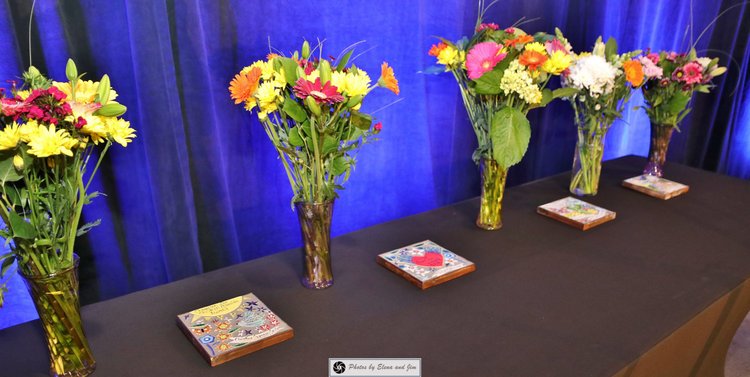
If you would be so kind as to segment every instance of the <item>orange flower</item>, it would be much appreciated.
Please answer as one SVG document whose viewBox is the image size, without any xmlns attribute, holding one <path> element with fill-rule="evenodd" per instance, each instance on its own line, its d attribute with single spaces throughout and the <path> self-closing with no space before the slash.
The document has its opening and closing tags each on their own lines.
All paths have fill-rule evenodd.
<svg viewBox="0 0 750 377">
<path fill-rule="evenodd" d="M 537 70 L 540 66 L 544 64 L 548 57 L 541 53 L 536 51 L 530 50 L 526 50 L 519 56 L 519 63 L 525 66 L 530 70 L 533 71 Z"/>
<path fill-rule="evenodd" d="M 230 83 L 229 90 L 231 94 L 231 98 L 235 100 L 235 104 L 239 104 L 251 98 L 257 89 L 262 72 L 259 67 L 254 67 L 246 74 L 237 74 Z"/>
<path fill-rule="evenodd" d="M 630 82 L 633 87 L 638 87 L 643 83 L 644 79 L 644 75 L 643 68 L 640 62 L 635 60 L 631 60 L 623 63 L 623 67 L 627 81 Z"/>
<path fill-rule="evenodd" d="M 505 41 L 505 45 L 507 48 L 511 48 L 517 45 L 520 47 L 527 43 L 531 42 L 535 39 L 531 36 L 526 34 L 525 35 L 521 35 L 513 39 L 507 40 Z"/>
<path fill-rule="evenodd" d="M 389 66 L 387 62 L 383 62 L 381 66 L 381 76 L 378 82 L 380 85 L 390 90 L 397 95 L 399 95 L 400 91 L 397 79 L 395 77 L 394 73 L 393 68 Z"/>
<path fill-rule="evenodd" d="M 432 45 L 428 53 L 431 56 L 437 57 L 441 51 L 447 47 L 449 46 L 444 42 L 440 42 L 440 43 L 436 45 Z"/>
<path fill-rule="evenodd" d="M 275 58 L 279 57 L 281 56 L 275 53 L 269 53 L 266 57 L 266 59 L 270 61 L 271 60 Z"/>
</svg>

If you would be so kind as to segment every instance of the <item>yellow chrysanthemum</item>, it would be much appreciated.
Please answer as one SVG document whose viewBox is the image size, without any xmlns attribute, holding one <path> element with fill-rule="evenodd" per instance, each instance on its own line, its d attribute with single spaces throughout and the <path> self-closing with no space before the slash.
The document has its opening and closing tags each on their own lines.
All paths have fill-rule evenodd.
<svg viewBox="0 0 750 377">
<path fill-rule="evenodd" d="M 460 66 L 465 60 L 465 53 L 451 46 L 445 46 L 439 53 L 437 57 L 438 63 L 445 65 L 450 68 L 454 68 Z"/>
<path fill-rule="evenodd" d="M 273 80 L 272 82 L 275 87 L 280 88 L 282 88 L 287 85 L 284 69 L 280 68 L 278 72 L 274 72 Z"/>
<path fill-rule="evenodd" d="M 26 143 L 30 141 L 33 135 L 38 131 L 40 127 L 36 120 L 28 120 L 27 122 L 22 124 L 19 126 L 20 140 Z"/>
<path fill-rule="evenodd" d="M 559 75 L 572 64 L 572 59 L 570 55 L 562 51 L 557 50 L 553 52 L 549 59 L 545 61 L 541 68 L 544 71 L 554 75 Z"/>
<path fill-rule="evenodd" d="M 67 131 L 63 129 L 57 131 L 54 124 L 48 127 L 39 127 L 39 130 L 33 136 L 29 144 L 29 148 L 28 153 L 39 157 L 48 157 L 62 154 L 69 156 L 73 156 L 71 149 L 77 144 L 77 140 L 73 139 Z"/>
<path fill-rule="evenodd" d="M 281 97 L 279 88 L 274 87 L 273 83 L 267 82 L 260 85 L 255 95 L 258 101 L 258 105 L 260 109 L 259 117 L 264 120 L 267 114 L 277 110 L 279 102 L 283 101 L 283 97 Z"/>
<path fill-rule="evenodd" d="M 82 116 L 87 123 L 79 130 L 80 133 L 85 134 L 90 136 L 93 143 L 98 144 L 107 140 L 108 131 L 109 131 L 108 127 L 106 123 L 109 118 L 100 117 L 90 114 L 82 114 Z"/>
<path fill-rule="evenodd" d="M 248 66 L 243 68 L 241 72 L 243 74 L 247 74 L 252 68 L 257 67 L 261 69 L 261 78 L 264 80 L 272 80 L 274 76 L 275 72 L 272 61 L 259 60 Z"/>
<path fill-rule="evenodd" d="M 334 71 L 331 75 L 331 85 L 335 86 L 336 88 L 338 93 L 343 94 L 344 92 L 345 87 L 346 83 L 346 72 Z"/>
<path fill-rule="evenodd" d="M 89 80 L 78 80 L 75 89 L 75 102 L 86 104 L 93 103 L 96 97 L 99 84 L 100 83 Z M 53 85 L 67 95 L 66 100 L 73 101 L 71 85 L 69 82 L 53 82 Z M 108 102 L 114 101 L 118 95 L 114 89 L 110 89 Z"/>
<path fill-rule="evenodd" d="M 136 137 L 135 130 L 130 127 L 130 122 L 120 118 L 108 118 L 106 121 L 109 136 L 113 142 L 115 142 L 125 147 L 132 141 L 131 139 Z"/>
<path fill-rule="evenodd" d="M 344 91 L 349 97 L 353 97 L 367 94 L 371 81 L 370 77 L 365 71 L 361 70 L 357 70 L 356 73 L 353 71 L 348 72 L 345 77 L 344 82 Z"/>
<path fill-rule="evenodd" d="M 20 90 L 15 93 L 15 94 L 23 100 L 25 100 L 31 94 L 31 90 Z"/>
<path fill-rule="evenodd" d="M 12 123 L 0 132 L 0 150 L 8 150 L 16 148 L 17 145 L 20 140 L 21 136 L 18 125 L 16 123 Z"/>
<path fill-rule="evenodd" d="M 534 51 L 540 53 L 544 55 L 548 55 L 545 47 L 542 43 L 538 42 L 533 42 L 525 45 L 524 48 L 527 51 Z"/>
</svg>

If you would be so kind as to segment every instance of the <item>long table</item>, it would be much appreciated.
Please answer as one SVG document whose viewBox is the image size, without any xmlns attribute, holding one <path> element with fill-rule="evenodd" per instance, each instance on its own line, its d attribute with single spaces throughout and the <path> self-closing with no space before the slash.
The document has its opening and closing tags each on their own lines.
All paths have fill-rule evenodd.
<svg viewBox="0 0 750 377">
<path fill-rule="evenodd" d="M 328 357 L 370 358 L 375 357 L 422 358 L 423 376 L 620 376 L 723 376 L 724 359 L 730 340 L 750 307 L 750 182 L 674 164 L 666 165 L 667 178 L 690 185 L 690 192 L 665 202 L 622 187 L 621 180 L 639 174 L 645 159 L 630 156 L 605 163 L 598 195 L 585 200 L 617 212 L 616 220 L 584 232 L 535 213 L 537 206 L 568 195 L 569 174 L 558 175 L 507 190 L 503 205 L 503 229 L 487 232 L 474 227 L 479 202 L 475 199 L 371 227 L 332 240 L 335 285 L 321 292 L 304 289 L 298 281 L 302 268 L 301 250 L 295 249 L 83 307 L 84 323 L 97 360 L 97 376 L 327 376 Z M 174 323 L 177 314 L 252 291 L 295 329 L 295 338 L 211 369 Z M 424 292 L 374 262 L 380 253 L 428 238 L 476 263 L 477 271 Z M 48 357 L 39 323 L 35 321 L 0 331 L 0 376 L 47 376 Z"/>
</svg>

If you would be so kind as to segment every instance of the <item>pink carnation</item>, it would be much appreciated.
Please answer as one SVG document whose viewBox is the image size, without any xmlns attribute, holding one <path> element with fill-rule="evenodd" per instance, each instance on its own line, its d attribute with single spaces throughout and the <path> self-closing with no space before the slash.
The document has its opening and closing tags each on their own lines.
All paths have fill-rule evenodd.
<svg viewBox="0 0 750 377">
<path fill-rule="evenodd" d="M 660 60 L 660 55 L 657 53 L 648 53 L 646 57 L 654 64 L 658 64 Z"/>
<path fill-rule="evenodd" d="M 494 23 L 481 23 L 477 31 L 481 31 L 488 28 L 494 30 L 498 30 L 500 26 Z"/>
<path fill-rule="evenodd" d="M 468 73 L 468 77 L 471 79 L 478 79 L 485 73 L 493 69 L 507 54 L 500 52 L 504 45 L 489 41 L 476 44 L 469 52 L 466 59 L 466 65 Z"/>
<path fill-rule="evenodd" d="M 657 66 L 652 59 L 647 56 L 639 58 L 639 60 L 643 67 L 643 72 L 647 79 L 651 79 L 654 78 L 658 79 L 662 78 L 663 74 L 663 69 Z M 657 57 L 658 60 L 658 54 Z"/>
</svg>

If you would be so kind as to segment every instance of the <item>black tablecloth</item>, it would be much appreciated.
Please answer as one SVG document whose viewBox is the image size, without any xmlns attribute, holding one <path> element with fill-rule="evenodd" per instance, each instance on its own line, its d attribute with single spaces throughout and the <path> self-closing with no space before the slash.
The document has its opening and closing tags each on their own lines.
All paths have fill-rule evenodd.
<svg viewBox="0 0 750 377">
<path fill-rule="evenodd" d="M 503 204 L 503 229 L 484 232 L 473 225 L 479 204 L 476 199 L 375 226 L 332 240 L 335 286 L 321 292 L 304 289 L 298 281 L 302 266 L 299 248 L 84 307 L 83 318 L 98 364 L 97 376 L 327 376 L 328 357 L 422 357 L 423 376 L 612 376 L 750 276 L 750 186 L 748 182 L 674 164 L 666 165 L 667 178 L 690 185 L 690 193 L 664 202 L 620 186 L 623 179 L 639 174 L 644 162 L 643 158 L 628 157 L 605 163 L 598 196 L 585 200 L 617 212 L 616 220 L 584 232 L 535 213 L 536 206 L 567 196 L 568 173 L 508 189 Z M 176 326 L 174 315 L 249 292 L 253 292 L 295 329 L 295 338 L 211 369 Z M 432 240 L 476 263 L 477 271 L 424 292 L 374 262 L 377 254 L 425 239 Z M 37 321 L 0 331 L 0 376 L 46 375 L 47 353 Z"/>
</svg>

